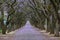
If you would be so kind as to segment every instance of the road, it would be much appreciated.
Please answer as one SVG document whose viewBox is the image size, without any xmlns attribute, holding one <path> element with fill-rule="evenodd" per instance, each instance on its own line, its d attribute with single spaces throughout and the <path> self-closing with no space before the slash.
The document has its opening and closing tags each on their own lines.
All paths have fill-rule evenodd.
<svg viewBox="0 0 60 40">
<path fill-rule="evenodd" d="M 14 40 L 46 40 L 44 39 L 49 40 L 45 38 L 47 38 L 47 37 L 43 35 L 43 34 L 38 31 L 37 30 L 37 29 L 30 24 L 28 20 L 26 24 L 26 25 L 16 31 L 14 38 Z"/>
</svg>

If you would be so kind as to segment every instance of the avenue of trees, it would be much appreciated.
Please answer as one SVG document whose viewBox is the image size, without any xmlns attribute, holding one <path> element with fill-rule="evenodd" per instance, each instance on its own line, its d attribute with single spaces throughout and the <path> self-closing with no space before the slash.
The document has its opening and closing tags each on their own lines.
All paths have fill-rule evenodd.
<svg viewBox="0 0 60 40">
<path fill-rule="evenodd" d="M 59 9 L 60 5 L 60 0 L 43 0 L 41 3 L 41 0 L 40 1 L 38 0 L 39 1 L 33 0 L 34 5 L 33 5 L 29 7 L 33 9 L 36 16 L 36 17 L 32 15 L 31 21 L 32 20 L 31 22 L 33 22 L 33 24 L 37 27 L 41 29 L 44 29 L 44 24 L 46 24 L 45 21 L 47 22 L 47 26 L 46 31 L 49 32 L 51 33 L 49 34 L 55 34 L 55 36 L 59 36 L 59 32 L 60 24 L 60 7 Z M 36 19 L 36 21 L 32 21 L 35 20 Z M 32 4 L 31 1 L 30 3 Z"/>
<path fill-rule="evenodd" d="M 50 32 L 50 34 L 55 34 L 55 36 L 59 37 L 59 29 L 60 29 L 60 0 L 21 0 L 21 1 L 18 1 L 18 0 L 0 0 L 0 25 L 2 30 L 2 34 L 6 34 L 6 31 L 10 32 L 15 30 L 21 27 L 24 26 L 27 20 L 29 20 L 30 21 L 31 25 L 35 26 L 37 28 L 41 29 L 41 30 L 46 30 L 46 32 Z M 4 21 L 6 21 L 4 25 Z M 7 17 L 5 18 L 5 16 Z M 7 12 L 5 13 L 5 12 Z M 6 14 L 6 15 L 5 14 Z"/>
</svg>

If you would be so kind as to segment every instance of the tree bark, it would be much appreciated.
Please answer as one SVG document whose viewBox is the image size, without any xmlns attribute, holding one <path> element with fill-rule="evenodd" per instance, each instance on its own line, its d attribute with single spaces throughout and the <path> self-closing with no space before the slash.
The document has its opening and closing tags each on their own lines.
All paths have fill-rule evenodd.
<svg viewBox="0 0 60 40">
<path fill-rule="evenodd" d="M 59 37 L 59 26 L 58 21 L 57 19 L 56 25 L 55 36 L 58 37 Z"/>
<path fill-rule="evenodd" d="M 51 20 L 50 18 L 51 24 L 50 29 L 51 27 L 50 34 L 54 34 L 55 22 L 54 15 L 51 15 Z"/>
<path fill-rule="evenodd" d="M 47 30 L 45 31 L 50 32 L 50 20 L 51 19 L 47 18 Z"/>
<path fill-rule="evenodd" d="M 6 27 L 4 24 L 4 12 L 2 8 L 1 12 L 2 16 L 1 20 L 2 18 L 1 22 L 2 34 L 6 34 L 7 25 Z"/>
</svg>

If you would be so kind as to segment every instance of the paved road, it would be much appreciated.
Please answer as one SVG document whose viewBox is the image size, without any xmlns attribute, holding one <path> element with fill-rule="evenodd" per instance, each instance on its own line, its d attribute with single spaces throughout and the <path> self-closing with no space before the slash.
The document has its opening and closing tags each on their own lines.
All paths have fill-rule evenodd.
<svg viewBox="0 0 60 40">
<path fill-rule="evenodd" d="M 37 30 L 37 29 L 30 25 L 29 21 L 27 21 L 26 25 L 22 28 L 17 30 L 14 37 L 14 40 L 46 40 L 44 39 L 48 40 L 49 39 L 45 39 L 48 37 L 44 38 L 46 37 L 41 33 L 38 31 Z"/>
</svg>

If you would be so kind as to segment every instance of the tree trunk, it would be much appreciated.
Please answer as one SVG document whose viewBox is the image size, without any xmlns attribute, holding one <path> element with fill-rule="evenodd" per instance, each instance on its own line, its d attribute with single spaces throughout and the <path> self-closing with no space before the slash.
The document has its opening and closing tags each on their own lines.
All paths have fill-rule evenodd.
<svg viewBox="0 0 60 40">
<path fill-rule="evenodd" d="M 47 22 L 47 30 L 45 31 L 50 32 L 50 19 L 48 17 Z"/>
<path fill-rule="evenodd" d="M 59 37 L 59 26 L 58 21 L 57 19 L 56 25 L 55 36 L 58 37 Z"/>
<path fill-rule="evenodd" d="M 2 27 L 2 34 L 6 34 L 6 28 L 3 24 Z"/>
<path fill-rule="evenodd" d="M 4 12 L 2 8 L 1 12 L 2 16 L 1 20 L 2 18 L 1 22 L 2 34 L 6 34 L 6 30 L 7 26 L 4 25 Z"/>
<path fill-rule="evenodd" d="M 51 27 L 50 34 L 54 34 L 55 22 L 54 15 L 51 15 L 51 20 L 50 18 L 51 24 L 50 29 Z"/>
</svg>

